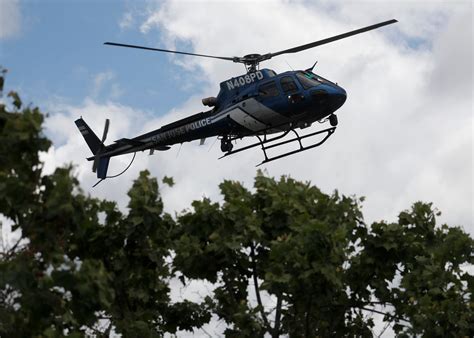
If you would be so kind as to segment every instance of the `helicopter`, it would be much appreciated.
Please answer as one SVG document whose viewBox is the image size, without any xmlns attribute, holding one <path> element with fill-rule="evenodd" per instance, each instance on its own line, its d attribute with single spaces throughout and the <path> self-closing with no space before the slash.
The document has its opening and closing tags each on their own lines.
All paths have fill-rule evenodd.
<svg viewBox="0 0 474 338">
<path fill-rule="evenodd" d="M 308 69 L 287 71 L 279 74 L 268 68 L 260 69 L 259 63 L 280 55 L 296 53 L 398 22 L 393 19 L 274 53 L 260 54 L 249 54 L 242 57 L 227 57 L 193 53 L 110 42 L 104 42 L 105 45 L 217 59 L 244 64 L 247 73 L 221 82 L 218 96 L 203 98 L 202 103 L 210 109 L 194 114 L 133 138 L 122 138 L 109 145 L 105 145 L 110 121 L 106 119 L 101 140 L 97 136 L 82 118 L 77 119 L 75 123 L 93 154 L 86 160 L 93 161 L 92 171 L 97 173 L 98 184 L 103 180 L 121 175 L 130 167 L 138 151 L 149 151 L 151 156 L 156 151 L 165 151 L 170 149 L 172 145 L 197 140 L 203 145 L 206 138 L 216 137 L 221 141 L 222 158 L 259 146 L 263 153 L 264 159 L 259 165 L 322 145 L 335 131 L 339 121 L 335 113 L 346 101 L 347 92 L 335 83 L 313 72 L 316 63 Z M 128 153 L 134 153 L 133 159 L 122 173 L 112 176 L 107 176 L 110 158 Z M 303 135 L 296 130 L 308 128 L 316 121 L 323 123 L 329 121 L 330 127 Z M 268 149 L 280 149 L 284 144 L 297 143 L 297 149 L 270 156 Z M 256 137 L 256 142 L 234 149 L 234 142 L 245 137 Z M 303 145 L 303 140 L 308 140 L 309 144 Z M 315 140 L 314 136 L 323 136 Z"/>
</svg>

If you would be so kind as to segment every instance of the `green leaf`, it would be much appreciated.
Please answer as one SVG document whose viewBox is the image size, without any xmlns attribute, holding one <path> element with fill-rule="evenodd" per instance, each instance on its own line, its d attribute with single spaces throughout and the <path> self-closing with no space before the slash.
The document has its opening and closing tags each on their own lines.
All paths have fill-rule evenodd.
<svg viewBox="0 0 474 338">
<path fill-rule="evenodd" d="M 163 183 L 168 185 L 169 187 L 173 187 L 175 183 L 174 182 L 174 181 L 172 177 L 164 176 L 162 180 Z"/>
<path fill-rule="evenodd" d="M 10 91 L 7 96 L 13 99 L 13 105 L 18 109 L 20 109 L 22 105 L 22 102 L 18 94 L 19 93 L 13 92 L 15 91 Z M 3 83 L 2 86 L 3 88 Z"/>
</svg>

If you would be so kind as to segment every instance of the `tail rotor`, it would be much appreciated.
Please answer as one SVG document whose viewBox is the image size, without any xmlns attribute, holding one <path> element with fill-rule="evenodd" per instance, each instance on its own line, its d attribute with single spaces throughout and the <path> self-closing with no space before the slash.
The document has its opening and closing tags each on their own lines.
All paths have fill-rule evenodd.
<svg viewBox="0 0 474 338">
<path fill-rule="evenodd" d="M 110 123 L 110 120 L 106 118 L 105 123 L 102 138 L 100 142 L 101 142 L 98 150 L 95 154 L 95 157 L 93 163 L 92 170 L 95 174 L 97 172 L 97 168 L 99 163 L 101 153 L 102 153 L 105 148 L 105 144 L 104 143 L 107 137 Z"/>
</svg>

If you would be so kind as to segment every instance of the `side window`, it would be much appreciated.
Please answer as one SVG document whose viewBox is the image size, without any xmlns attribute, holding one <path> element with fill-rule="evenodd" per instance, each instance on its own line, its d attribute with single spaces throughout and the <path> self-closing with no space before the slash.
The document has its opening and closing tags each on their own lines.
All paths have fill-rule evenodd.
<svg viewBox="0 0 474 338">
<path fill-rule="evenodd" d="M 274 97 L 279 95 L 280 94 L 278 89 L 275 83 L 275 81 L 271 81 L 271 82 L 264 84 L 260 86 L 258 92 L 259 96 L 264 98 L 269 97 Z"/>
<path fill-rule="evenodd" d="M 280 81 L 281 86 L 285 94 L 286 93 L 293 92 L 298 90 L 297 86 L 295 82 L 292 77 L 288 76 L 284 76 Z"/>
</svg>

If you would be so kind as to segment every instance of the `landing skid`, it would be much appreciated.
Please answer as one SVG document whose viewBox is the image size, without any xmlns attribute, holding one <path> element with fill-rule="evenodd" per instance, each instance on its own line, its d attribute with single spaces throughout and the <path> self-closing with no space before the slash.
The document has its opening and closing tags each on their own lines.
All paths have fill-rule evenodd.
<svg viewBox="0 0 474 338">
<path fill-rule="evenodd" d="M 220 159 L 234 154 L 254 147 L 261 146 L 265 159 L 260 163 L 257 166 L 294 154 L 317 147 L 326 142 L 329 137 L 333 134 L 337 127 L 332 127 L 301 136 L 297 133 L 295 129 L 290 129 L 275 137 L 267 138 L 267 134 L 264 134 L 263 137 L 259 135 L 255 135 L 259 141 L 247 146 L 246 146 L 229 151 L 219 158 Z M 268 157 L 267 150 L 273 148 L 287 144 L 292 142 L 298 142 L 299 146 L 299 149 L 294 150 L 271 157 Z M 306 138 L 312 137 L 326 132 L 326 134 L 323 139 L 317 142 L 304 147 L 301 141 Z M 296 136 L 291 139 L 274 143 L 273 142 L 283 138 L 291 133 L 292 131 Z M 229 139 L 230 142 L 238 138 Z"/>
</svg>

